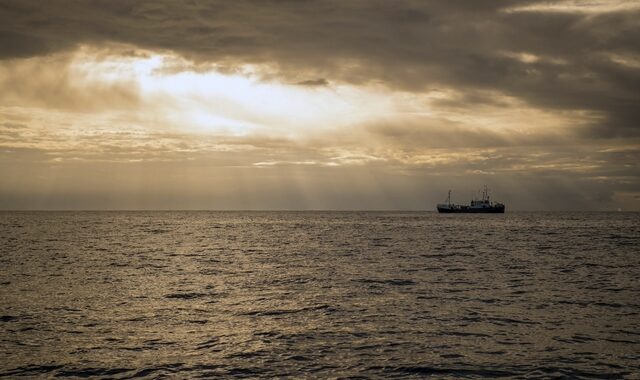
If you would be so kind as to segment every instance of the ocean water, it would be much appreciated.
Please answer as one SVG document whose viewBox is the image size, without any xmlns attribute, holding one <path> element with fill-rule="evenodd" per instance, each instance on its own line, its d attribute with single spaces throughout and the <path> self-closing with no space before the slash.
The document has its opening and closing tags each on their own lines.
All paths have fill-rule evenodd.
<svg viewBox="0 0 640 380">
<path fill-rule="evenodd" d="M 134 378 L 281 377 L 338 378 L 439 377 L 640 378 L 640 213 L 509 213 L 502 215 L 443 215 L 427 212 L 1 212 L 0 221 L 0 376 Z"/>
</svg>

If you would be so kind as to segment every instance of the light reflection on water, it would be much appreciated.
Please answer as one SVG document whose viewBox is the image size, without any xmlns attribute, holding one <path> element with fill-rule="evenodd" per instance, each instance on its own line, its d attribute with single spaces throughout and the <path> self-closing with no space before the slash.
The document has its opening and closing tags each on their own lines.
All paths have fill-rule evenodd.
<svg viewBox="0 0 640 380">
<path fill-rule="evenodd" d="M 640 372 L 640 254 L 640 213 L 511 213 L 503 215 L 439 215 L 434 213 L 290 212 L 69 212 L 30 213 L 0 212 L 0 339 L 0 375 L 87 376 L 117 377 L 173 375 L 179 377 L 214 376 L 426 376 L 624 376 Z"/>
</svg>

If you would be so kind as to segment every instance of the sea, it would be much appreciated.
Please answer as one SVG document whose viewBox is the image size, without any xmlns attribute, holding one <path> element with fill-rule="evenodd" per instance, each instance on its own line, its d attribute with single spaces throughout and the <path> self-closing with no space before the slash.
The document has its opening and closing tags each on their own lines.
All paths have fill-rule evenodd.
<svg viewBox="0 0 640 380">
<path fill-rule="evenodd" d="M 240 212 L 179 211 L 111 212 L 0 212 L 0 377 L 13 378 L 326 378 L 621 378 L 640 379 L 640 213 L 612 212 L 510 212 L 490 215 L 423 212 Z"/>
</svg>

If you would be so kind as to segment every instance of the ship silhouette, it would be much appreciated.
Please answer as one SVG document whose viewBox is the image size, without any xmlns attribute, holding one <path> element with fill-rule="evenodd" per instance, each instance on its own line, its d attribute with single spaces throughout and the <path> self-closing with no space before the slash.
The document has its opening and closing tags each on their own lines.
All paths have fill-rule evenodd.
<svg viewBox="0 0 640 380">
<path fill-rule="evenodd" d="M 447 203 L 438 204 L 437 209 L 439 213 L 505 213 L 505 205 L 501 203 L 495 203 L 491 202 L 488 189 L 485 185 L 481 199 L 475 199 L 471 200 L 470 205 L 458 205 L 451 202 L 451 190 L 448 191 Z"/>
</svg>

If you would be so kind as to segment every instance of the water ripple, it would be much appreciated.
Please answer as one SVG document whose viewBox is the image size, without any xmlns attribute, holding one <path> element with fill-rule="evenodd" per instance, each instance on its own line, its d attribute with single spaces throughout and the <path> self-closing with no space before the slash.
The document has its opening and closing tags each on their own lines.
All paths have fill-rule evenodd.
<svg viewBox="0 0 640 380">
<path fill-rule="evenodd" d="M 640 254 L 640 213 L 512 213 L 501 215 L 440 215 L 433 213 L 323 212 L 0 212 L 0 377 L 193 378 L 245 377 L 250 378 L 424 378 L 635 378 L 640 372 Z"/>
</svg>

